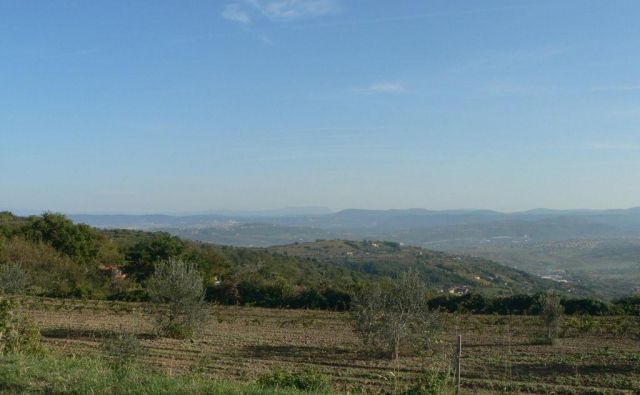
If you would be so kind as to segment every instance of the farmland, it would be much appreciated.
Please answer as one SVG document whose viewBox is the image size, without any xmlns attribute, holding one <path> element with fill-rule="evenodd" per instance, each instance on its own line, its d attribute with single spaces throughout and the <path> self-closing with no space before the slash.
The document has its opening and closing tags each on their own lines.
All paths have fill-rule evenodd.
<svg viewBox="0 0 640 395">
<path fill-rule="evenodd" d="M 211 308 L 211 319 L 202 335 L 192 340 L 179 340 L 156 337 L 146 304 L 117 302 L 38 298 L 28 297 L 21 300 L 22 310 L 40 326 L 44 344 L 54 357 L 99 356 L 102 352 L 102 344 L 116 334 L 125 332 L 135 335 L 141 342 L 146 352 L 138 358 L 138 364 L 171 375 L 194 372 L 207 378 L 243 383 L 251 382 L 261 375 L 279 368 L 297 371 L 310 368 L 328 376 L 336 392 L 388 392 L 411 385 L 425 371 L 432 371 L 434 365 L 447 366 L 451 360 L 455 338 L 458 333 L 463 337 L 462 375 L 464 393 L 638 393 L 640 389 L 640 321 L 638 317 L 566 317 L 557 344 L 543 345 L 536 341 L 538 333 L 535 317 L 446 315 L 444 328 L 431 347 L 424 347 L 422 355 L 403 356 L 398 366 L 386 357 L 367 350 L 349 327 L 349 314 L 325 311 L 270 309 L 250 307 L 216 306 Z"/>
</svg>

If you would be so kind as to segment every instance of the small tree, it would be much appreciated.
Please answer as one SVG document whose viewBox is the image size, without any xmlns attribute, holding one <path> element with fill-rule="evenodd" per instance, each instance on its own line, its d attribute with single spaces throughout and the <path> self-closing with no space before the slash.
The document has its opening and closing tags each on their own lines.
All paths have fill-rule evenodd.
<svg viewBox="0 0 640 395">
<path fill-rule="evenodd" d="M 561 323 L 564 312 L 564 308 L 561 303 L 561 297 L 557 292 L 549 291 L 540 295 L 540 312 L 539 316 L 542 323 L 546 329 L 546 340 L 551 343 L 555 340 Z"/>
<path fill-rule="evenodd" d="M 376 284 L 360 291 L 352 299 L 352 316 L 355 331 L 368 343 L 388 352 L 397 362 L 399 357 L 400 349 L 405 340 L 422 336 L 428 338 L 431 332 L 439 321 L 437 313 L 429 308 L 426 297 L 426 287 L 415 272 L 410 271 L 401 275 L 398 280 L 385 286 Z"/>
<path fill-rule="evenodd" d="M 208 314 L 204 298 L 205 291 L 202 278 L 199 273 L 197 265 L 193 263 L 171 258 L 156 263 L 154 273 L 149 279 L 146 284 L 148 294 L 151 301 L 158 304 L 166 304 L 166 310 L 161 311 L 156 317 L 159 329 L 162 334 L 171 337 L 181 338 L 192 337 L 195 333 L 206 321 Z"/>
<path fill-rule="evenodd" d="M 0 292 L 7 294 L 16 294 L 23 293 L 26 289 L 29 283 L 29 275 L 22 267 L 20 263 L 14 262 L 10 262 L 0 266 Z"/>
</svg>

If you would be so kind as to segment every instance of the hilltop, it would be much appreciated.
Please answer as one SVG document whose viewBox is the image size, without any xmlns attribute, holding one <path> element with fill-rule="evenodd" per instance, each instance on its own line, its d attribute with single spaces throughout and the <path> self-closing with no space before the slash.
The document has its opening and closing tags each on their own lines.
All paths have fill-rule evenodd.
<svg viewBox="0 0 640 395">
<path fill-rule="evenodd" d="M 506 295 L 518 293 L 531 293 L 554 287 L 569 293 L 585 294 L 589 293 L 580 287 L 560 285 L 486 259 L 466 255 L 450 254 L 413 246 L 404 246 L 395 242 L 377 241 L 319 240 L 314 242 L 300 243 L 271 247 L 264 250 L 272 253 L 311 260 L 332 267 L 374 277 L 393 277 L 406 270 L 416 270 L 434 291 L 458 293 L 468 291 L 476 293 Z"/>
</svg>

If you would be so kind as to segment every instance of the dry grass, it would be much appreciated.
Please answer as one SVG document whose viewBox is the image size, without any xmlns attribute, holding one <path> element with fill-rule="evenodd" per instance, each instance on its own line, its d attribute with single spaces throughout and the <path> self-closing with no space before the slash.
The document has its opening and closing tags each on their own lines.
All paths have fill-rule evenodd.
<svg viewBox="0 0 640 395">
<path fill-rule="evenodd" d="M 638 319 L 624 325 L 616 321 L 632 319 L 628 317 L 598 317 L 587 332 L 567 326 L 556 345 L 537 345 L 535 339 L 539 334 L 533 317 L 463 316 L 448 316 L 443 341 L 424 356 L 403 356 L 399 371 L 394 373 L 394 363 L 384 357 L 367 351 L 349 327 L 348 314 L 320 311 L 284 310 L 236 307 L 218 307 L 211 309 L 214 317 L 201 338 L 192 341 L 158 338 L 153 335 L 153 323 L 145 313 L 145 306 L 133 303 L 39 299 L 27 299 L 22 303 L 25 309 L 41 327 L 45 345 L 56 355 L 88 355 L 101 352 L 101 345 L 105 338 L 124 332 L 135 334 L 147 350 L 140 363 L 173 372 L 196 371 L 212 377 L 244 382 L 255 379 L 265 372 L 278 368 L 297 370 L 310 368 L 328 375 L 336 389 L 344 391 L 377 391 L 394 389 L 394 384 L 406 385 L 414 381 L 429 364 L 449 358 L 457 332 L 463 335 L 463 354 L 462 369 L 465 388 L 474 392 L 539 393 L 640 393 L 640 342 L 636 331 L 640 324 Z M 632 329 L 623 332 L 619 327 Z"/>
</svg>

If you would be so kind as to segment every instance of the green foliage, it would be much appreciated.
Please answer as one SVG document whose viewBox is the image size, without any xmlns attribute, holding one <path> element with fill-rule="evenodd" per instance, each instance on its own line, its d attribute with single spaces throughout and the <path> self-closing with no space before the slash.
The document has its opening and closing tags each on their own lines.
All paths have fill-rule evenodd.
<svg viewBox="0 0 640 395">
<path fill-rule="evenodd" d="M 411 246 L 401 246 L 381 241 L 360 241 L 327 240 L 313 243 L 303 243 L 272 247 L 265 250 L 290 258 L 305 258 L 327 271 L 333 283 L 342 285 L 344 280 L 350 287 L 360 281 L 377 281 L 384 277 L 397 278 L 401 273 L 411 270 L 415 271 L 423 281 L 428 281 L 433 288 L 445 291 L 453 287 L 466 286 L 486 296 L 507 296 L 517 292 L 524 293 L 533 293 L 551 287 L 559 287 L 557 284 L 543 280 L 535 276 L 499 264 L 485 259 L 466 256 L 458 256 Z"/>
<path fill-rule="evenodd" d="M 185 249 L 184 243 L 178 238 L 165 233 L 157 233 L 150 237 L 145 238 L 139 241 L 134 245 L 126 249 L 125 255 L 128 262 L 124 271 L 139 281 L 143 281 L 154 273 L 153 272 L 155 262 L 179 257 Z"/>
<path fill-rule="evenodd" d="M 299 308 L 322 309 L 341 311 L 349 310 L 351 295 L 347 292 L 327 286 L 320 289 L 301 285 L 293 286 L 286 280 L 282 278 L 266 280 L 253 276 L 240 280 L 231 279 L 223 281 L 219 284 L 209 285 L 206 291 L 206 298 L 217 303 L 234 305 L 238 304 L 274 308 Z"/>
<path fill-rule="evenodd" d="M 26 218 L 15 216 L 11 212 L 3 211 L 0 214 L 0 243 L 3 238 L 10 238 L 21 232 L 21 231 L 27 222 Z"/>
<path fill-rule="evenodd" d="M 309 391 L 318 392 L 329 391 L 331 387 L 329 380 L 325 375 L 313 370 L 307 370 L 299 372 L 288 371 L 286 370 L 278 369 L 263 375 L 258 378 L 258 385 L 265 388 L 282 389 L 296 389 L 304 391 Z"/>
<path fill-rule="evenodd" d="M 35 242 L 16 236 L 0 244 L 0 265 L 16 262 L 20 262 L 21 266 L 28 274 L 30 281 L 30 291 L 36 294 L 58 297 L 85 296 L 97 297 L 105 293 L 105 289 L 108 285 L 108 279 L 99 273 L 96 267 L 84 265 L 57 251 L 51 246 L 42 242 Z"/>
<path fill-rule="evenodd" d="M 587 298 L 582 298 L 578 299 L 570 299 L 562 302 L 566 314 L 574 315 L 575 314 L 604 315 L 608 315 L 613 312 L 614 306 L 599 300 Z"/>
<path fill-rule="evenodd" d="M 23 287 L 14 266 L 17 261 L 29 279 L 28 293 L 41 296 L 104 299 L 132 301 L 147 301 L 149 297 L 143 287 L 145 281 L 153 274 L 155 261 L 172 258 L 192 262 L 205 282 L 207 300 L 219 303 L 269 307 L 349 310 L 351 302 L 351 294 L 363 284 L 383 284 L 387 278 L 397 278 L 403 271 L 412 270 L 439 292 L 429 301 L 431 308 L 451 311 L 490 314 L 537 314 L 539 307 L 535 293 L 547 283 L 526 274 L 483 259 L 452 255 L 383 241 L 359 241 L 319 240 L 314 243 L 300 243 L 263 249 L 220 246 L 179 239 L 166 233 L 125 230 L 101 230 L 75 224 L 59 214 L 47 213 L 39 217 L 20 217 L 0 211 L 0 268 L 15 274 L 0 275 L 0 283 L 12 283 L 5 292 L 22 292 Z M 640 314 L 640 302 L 628 297 L 612 304 L 592 299 L 562 299 L 567 314 L 611 315 L 616 314 Z M 460 296 L 449 295 L 446 290 L 457 286 L 468 286 L 472 293 Z M 128 278 L 113 279 L 114 269 L 124 271 Z"/>
<path fill-rule="evenodd" d="M 596 326 L 596 322 L 594 318 L 590 316 L 584 315 L 579 315 L 577 316 L 573 316 L 569 318 L 566 323 L 567 326 L 577 330 L 579 334 L 583 335 L 588 334 L 592 332 Z"/>
<path fill-rule="evenodd" d="M 0 297 L 0 355 L 23 353 L 28 354 L 41 353 L 43 349 L 40 344 L 40 331 L 34 323 L 15 309 L 15 304 L 9 299 Z"/>
<path fill-rule="evenodd" d="M 16 262 L 8 262 L 0 265 L 0 293 L 9 294 L 17 294 L 24 293 L 30 281 L 28 273 L 23 269 L 22 265 Z"/>
<path fill-rule="evenodd" d="M 264 395 L 272 394 L 289 395 L 309 394 L 309 392 L 293 389 L 277 390 L 250 385 L 213 380 L 194 373 L 169 375 L 162 371 L 146 370 L 133 365 L 125 375 L 117 372 L 105 365 L 104 360 L 97 358 L 80 357 L 68 358 L 38 357 L 15 355 L 4 357 L 0 356 L 0 392 L 7 393 L 46 394 L 103 394 L 136 395 Z"/>
<path fill-rule="evenodd" d="M 175 259 L 168 259 L 156 263 L 154 272 L 145 285 L 151 302 L 165 305 L 166 309 L 161 310 L 156 314 L 159 330 L 163 335 L 176 338 L 185 338 L 192 337 L 202 325 L 204 325 L 208 317 L 208 310 L 204 300 L 204 287 L 202 278 L 195 264 Z"/>
<path fill-rule="evenodd" d="M 149 296 L 147 290 L 143 289 L 132 289 L 128 290 L 125 290 L 114 293 L 108 296 L 107 300 L 119 301 L 134 302 L 145 302 L 149 301 Z"/>
<path fill-rule="evenodd" d="M 94 262 L 100 251 L 100 235 L 90 227 L 86 225 L 76 225 L 61 214 L 45 213 L 39 217 L 31 217 L 29 224 L 24 230 L 26 236 L 33 241 L 40 241 L 50 245 L 62 253 L 76 259 L 85 262 Z"/>
<path fill-rule="evenodd" d="M 616 300 L 614 304 L 620 311 L 626 314 L 640 316 L 640 295 L 633 295 L 627 297 Z"/>
<path fill-rule="evenodd" d="M 449 372 L 445 370 L 438 370 L 436 371 L 429 371 L 424 373 L 419 377 L 417 385 L 409 389 L 402 394 L 406 395 L 442 395 L 450 392 L 449 377 Z"/>
</svg>

